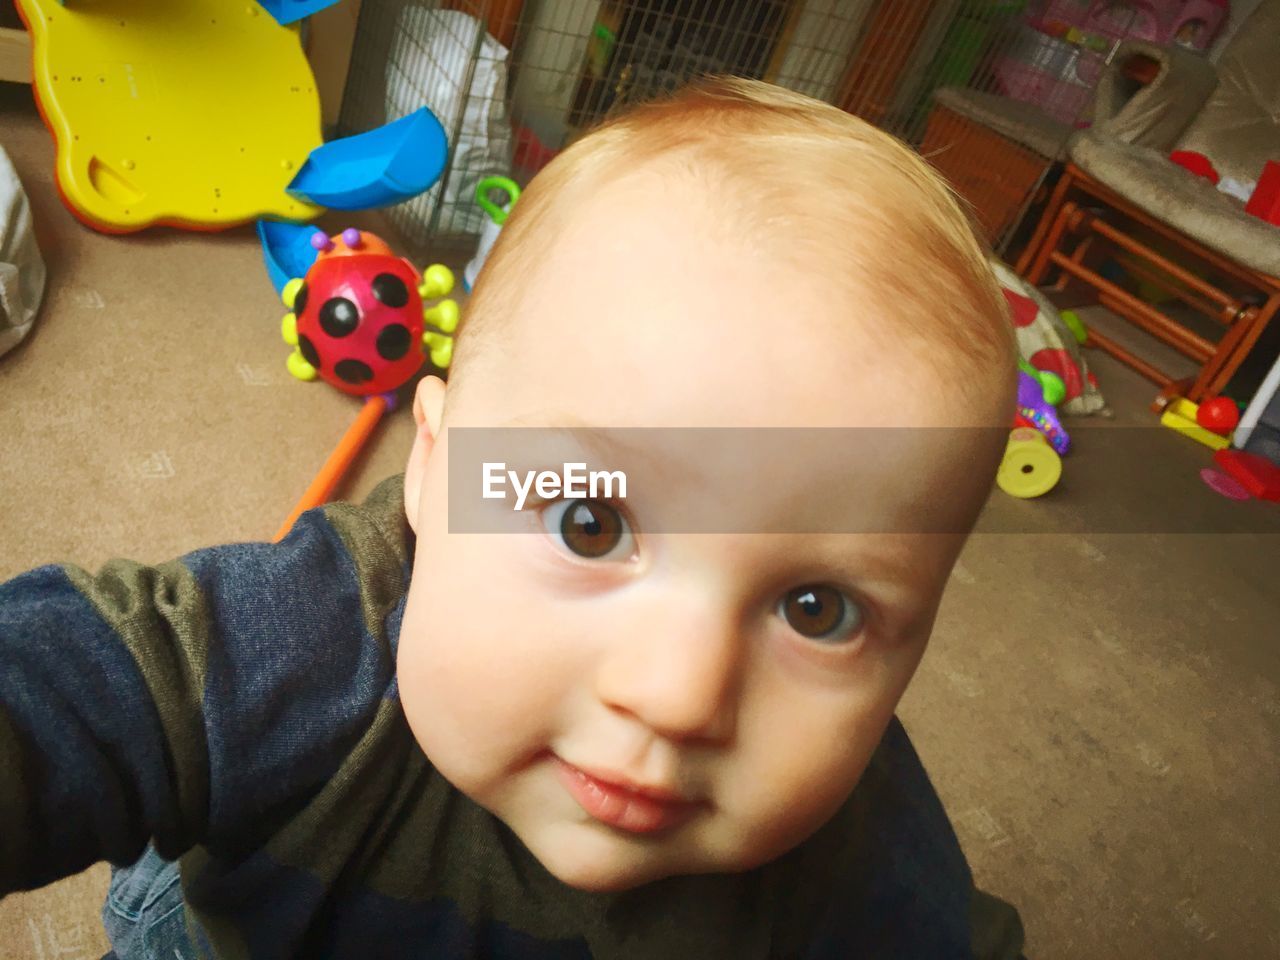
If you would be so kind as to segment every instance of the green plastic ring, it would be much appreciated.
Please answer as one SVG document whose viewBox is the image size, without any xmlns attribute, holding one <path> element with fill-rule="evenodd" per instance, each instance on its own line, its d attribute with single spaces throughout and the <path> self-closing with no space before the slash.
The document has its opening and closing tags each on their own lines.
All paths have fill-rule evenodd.
<svg viewBox="0 0 1280 960">
<path fill-rule="evenodd" d="M 475 194 L 477 203 L 489 216 L 494 222 L 500 226 L 505 222 L 511 208 L 519 198 L 520 188 L 516 182 L 505 176 L 496 175 L 484 178 L 477 185 Z M 500 189 L 506 192 L 509 198 L 505 208 L 497 205 L 489 197 L 489 192 L 495 189 Z"/>
</svg>

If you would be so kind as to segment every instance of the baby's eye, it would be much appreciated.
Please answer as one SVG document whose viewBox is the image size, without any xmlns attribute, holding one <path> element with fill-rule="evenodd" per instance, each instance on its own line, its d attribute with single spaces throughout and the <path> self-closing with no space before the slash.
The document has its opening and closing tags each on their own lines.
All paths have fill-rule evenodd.
<svg viewBox="0 0 1280 960">
<path fill-rule="evenodd" d="M 542 522 L 547 532 L 578 557 L 595 560 L 621 561 L 630 559 L 635 553 L 634 539 L 630 526 L 619 511 L 607 503 L 597 500 L 576 499 L 554 501 L 541 511 Z"/>
<path fill-rule="evenodd" d="M 789 591 L 779 603 L 778 612 L 789 625 L 804 637 L 826 643 L 840 643 L 854 638 L 862 628 L 864 617 L 859 604 L 834 587 L 823 585 L 806 585 Z"/>
</svg>

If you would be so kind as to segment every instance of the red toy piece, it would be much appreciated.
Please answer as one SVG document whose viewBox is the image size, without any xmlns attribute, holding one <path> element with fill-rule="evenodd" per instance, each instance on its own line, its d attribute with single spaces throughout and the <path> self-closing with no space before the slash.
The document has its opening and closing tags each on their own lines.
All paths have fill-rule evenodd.
<svg viewBox="0 0 1280 960">
<path fill-rule="evenodd" d="M 1045 348 L 1034 353 L 1029 359 L 1030 364 L 1037 369 L 1055 374 L 1062 380 L 1065 390 L 1064 401 L 1069 401 L 1082 394 L 1084 387 L 1079 367 L 1066 350 L 1054 348 Z"/>
<path fill-rule="evenodd" d="M 1203 154 L 1198 152 L 1178 150 L 1171 153 L 1169 158 L 1172 162 L 1181 166 L 1197 176 L 1207 179 L 1215 185 L 1219 184 L 1220 176 L 1209 159 Z"/>
<path fill-rule="evenodd" d="M 1232 500 L 1241 501 L 1251 499 L 1250 492 L 1233 477 L 1215 468 L 1203 468 L 1200 472 L 1201 479 L 1209 488 L 1220 495 Z"/>
<path fill-rule="evenodd" d="M 1229 435 L 1238 424 L 1240 418 L 1239 409 L 1235 403 L 1226 397 L 1219 396 L 1203 402 L 1199 405 L 1196 414 L 1196 421 L 1198 425 L 1217 434 L 1225 436 Z"/>
<path fill-rule="evenodd" d="M 1034 300 L 1003 287 L 1002 291 L 1011 311 L 1012 320 L 1015 327 L 1028 327 L 1034 322 L 1038 312 L 1038 307 Z"/>
<path fill-rule="evenodd" d="M 1280 226 L 1280 162 L 1272 160 L 1267 162 L 1262 172 L 1256 187 L 1245 207 L 1246 212 L 1275 225 Z"/>
<path fill-rule="evenodd" d="M 1228 449 L 1215 452 L 1214 458 L 1218 465 L 1237 481 L 1251 494 L 1256 497 L 1280 503 L 1280 468 L 1263 456 L 1240 450 Z"/>
<path fill-rule="evenodd" d="M 517 125 L 515 133 L 514 165 L 534 174 L 543 168 L 558 154 L 559 150 L 545 146 L 529 128 Z"/>
</svg>

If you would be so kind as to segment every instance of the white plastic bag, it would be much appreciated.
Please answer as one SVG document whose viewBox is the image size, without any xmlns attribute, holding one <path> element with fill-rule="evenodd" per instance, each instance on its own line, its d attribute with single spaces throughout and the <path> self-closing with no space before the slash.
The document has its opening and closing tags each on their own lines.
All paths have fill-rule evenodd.
<svg viewBox="0 0 1280 960">
<path fill-rule="evenodd" d="M 24 339 L 33 324 L 44 293 L 46 277 L 45 267 L 35 240 L 30 205 L 14 168 L 4 150 L 0 147 L 0 356 Z"/>
<path fill-rule="evenodd" d="M 426 105 L 437 116 L 451 140 L 451 163 L 442 180 L 427 193 L 433 207 L 438 196 L 442 207 L 437 229 L 440 234 L 479 234 L 488 218 L 474 203 L 475 188 L 484 176 L 509 173 L 513 160 L 512 136 L 506 107 L 507 49 L 487 34 L 483 21 L 461 12 L 408 4 L 401 10 L 387 63 L 386 76 L 387 120 L 394 120 Z M 479 40 L 479 52 L 472 73 L 472 60 Z"/>
</svg>

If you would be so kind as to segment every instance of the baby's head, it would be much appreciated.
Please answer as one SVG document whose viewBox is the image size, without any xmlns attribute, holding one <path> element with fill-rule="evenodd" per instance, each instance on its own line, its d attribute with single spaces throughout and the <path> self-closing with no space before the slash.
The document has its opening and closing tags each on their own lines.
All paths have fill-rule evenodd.
<svg viewBox="0 0 1280 960">
<path fill-rule="evenodd" d="M 856 785 L 924 651 L 949 571 L 989 490 L 1012 412 L 1015 352 L 1002 296 L 963 213 L 926 164 L 898 142 L 833 107 L 756 82 L 714 80 L 628 114 L 573 144 L 536 177 L 511 215 L 471 298 L 450 384 L 424 380 L 414 407 L 420 428 L 406 473 L 406 510 L 418 544 L 399 648 L 399 688 L 408 720 L 427 757 L 453 784 L 503 820 L 553 875 L 578 888 L 617 891 L 676 874 L 744 871 L 796 847 L 830 818 Z M 621 503 L 549 501 L 511 513 L 511 534 L 449 533 L 449 429 L 500 426 L 608 429 L 580 435 L 590 458 L 626 472 L 631 486 Z M 787 441 L 789 430 L 760 431 L 759 458 L 737 484 L 713 449 L 658 441 L 680 430 L 615 432 L 624 428 L 833 428 L 831 457 Z M 694 534 L 671 517 L 728 505 L 741 525 Z M 843 437 L 893 437 L 851 460 Z M 624 442 L 591 449 L 601 436 Z"/>
</svg>

